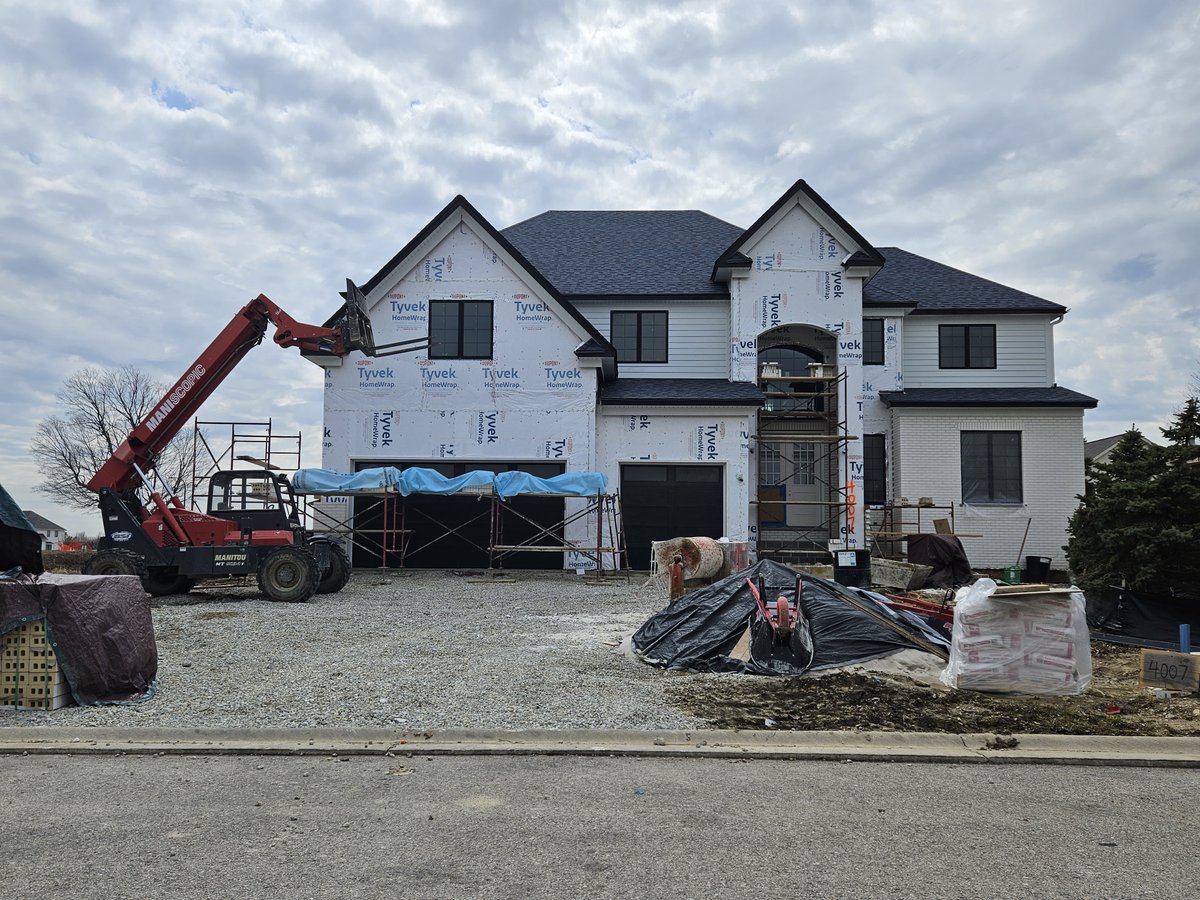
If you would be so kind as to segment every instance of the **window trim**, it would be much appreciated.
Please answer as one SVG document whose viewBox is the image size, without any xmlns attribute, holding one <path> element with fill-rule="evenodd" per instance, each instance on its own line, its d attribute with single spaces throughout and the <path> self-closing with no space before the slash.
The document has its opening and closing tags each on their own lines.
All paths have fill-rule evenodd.
<svg viewBox="0 0 1200 900">
<path fill-rule="evenodd" d="M 996 325 L 992 323 L 973 323 L 969 324 L 938 324 L 938 368 L 955 370 L 972 369 L 997 369 L 997 361 Z M 973 329 L 984 330 L 990 333 L 991 360 L 989 364 L 973 363 L 971 351 L 971 334 Z M 961 329 L 963 346 L 963 361 L 961 365 L 946 362 L 945 337 L 948 329 Z"/>
<path fill-rule="evenodd" d="M 868 317 L 863 319 L 863 366 L 882 366 L 886 364 L 885 340 L 885 320 L 880 317 Z M 877 350 L 877 356 L 873 353 L 869 354 L 868 345 L 867 323 L 879 323 L 879 329 L 877 346 L 873 342 L 869 347 L 873 350 Z"/>
<path fill-rule="evenodd" d="M 429 341 L 428 356 L 430 360 L 458 359 L 485 360 L 494 358 L 495 342 L 495 318 L 494 301 L 487 299 L 453 298 L 437 298 L 429 300 L 428 337 Z M 465 308 L 467 304 L 486 306 L 489 312 L 490 324 L 488 331 L 488 344 L 486 353 L 481 355 L 466 355 L 463 351 L 465 333 L 464 320 Z M 438 354 L 434 352 L 433 330 L 434 318 L 433 308 L 438 304 L 454 305 L 457 309 L 457 325 L 456 346 L 454 351 L 446 354 Z"/>
<path fill-rule="evenodd" d="M 1024 506 L 1024 485 L 1023 440 L 1022 431 L 1008 429 L 996 430 L 968 429 L 960 431 L 960 478 L 961 502 L 970 505 Z M 998 435 L 1016 435 L 1016 481 L 1018 488 L 1018 496 L 1014 498 L 997 499 L 995 484 L 996 478 L 994 444 L 994 438 Z M 967 435 L 987 435 L 986 458 L 987 494 L 985 498 L 973 497 L 969 499 L 967 495 L 966 474 L 963 444 Z"/>
<path fill-rule="evenodd" d="M 636 316 L 636 358 L 621 358 L 619 348 L 617 362 L 620 363 L 654 365 L 668 364 L 670 358 L 669 323 L 669 310 L 610 310 L 609 337 L 611 342 L 614 331 L 615 317 L 619 315 L 629 315 Z M 664 320 L 663 350 L 663 360 L 645 360 L 643 348 L 643 318 L 647 315 L 662 315 Z"/>
</svg>

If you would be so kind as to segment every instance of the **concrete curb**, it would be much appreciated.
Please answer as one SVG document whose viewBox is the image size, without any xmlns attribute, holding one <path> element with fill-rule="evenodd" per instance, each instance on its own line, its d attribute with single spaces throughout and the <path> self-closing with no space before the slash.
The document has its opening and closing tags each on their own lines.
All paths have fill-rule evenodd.
<svg viewBox="0 0 1200 900">
<path fill-rule="evenodd" d="M 719 758 L 971 763 L 1023 763 L 1190 768 L 1200 768 L 1200 737 L 1102 737 L 1059 735 L 1016 735 L 879 732 L 812 732 L 708 730 L 669 732 L 621 730 L 538 730 L 516 731 L 453 730 L 416 732 L 386 729 L 203 729 L 0 727 L 0 755 L 25 754 L 263 755 L 427 756 L 528 755 Z"/>
</svg>

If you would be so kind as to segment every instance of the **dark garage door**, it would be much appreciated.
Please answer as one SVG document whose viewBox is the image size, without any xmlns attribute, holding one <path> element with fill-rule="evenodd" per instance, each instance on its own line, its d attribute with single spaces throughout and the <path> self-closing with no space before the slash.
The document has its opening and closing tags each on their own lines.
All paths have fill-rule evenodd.
<svg viewBox="0 0 1200 900">
<path fill-rule="evenodd" d="M 701 536 L 718 537 L 724 534 L 723 490 L 723 465 L 683 465 L 629 464 L 621 466 L 621 506 L 631 567 L 638 570 L 648 570 L 650 566 L 650 542 L 679 537 Z"/>
<path fill-rule="evenodd" d="M 405 566 L 417 568 L 487 568 L 489 561 L 487 552 L 492 498 L 466 495 L 415 494 L 401 500 L 404 505 L 404 527 L 410 531 L 408 542 L 411 549 L 404 561 Z M 474 470 L 527 472 L 538 477 L 552 477 L 565 471 L 564 464 L 524 462 L 445 462 L 414 461 L 387 463 L 398 467 L 417 466 L 433 469 L 448 477 L 455 477 Z M 506 503 L 509 507 L 548 529 L 564 519 L 564 499 L 517 495 Z M 364 529 L 377 544 L 383 513 L 376 497 L 363 497 L 354 500 L 356 529 Z M 507 569 L 563 568 L 562 557 L 552 553 L 536 552 L 519 552 L 505 557 L 502 564 Z M 504 517 L 504 544 L 517 544 L 535 535 L 536 527 L 518 516 L 509 514 Z M 355 545 L 353 556 L 354 567 L 379 567 L 379 553 L 372 548 Z M 561 539 L 562 528 L 551 529 Z M 552 540 L 540 539 L 535 543 L 550 544 Z M 373 462 L 359 468 L 386 464 Z M 389 553 L 390 564 L 398 564 Z"/>
</svg>

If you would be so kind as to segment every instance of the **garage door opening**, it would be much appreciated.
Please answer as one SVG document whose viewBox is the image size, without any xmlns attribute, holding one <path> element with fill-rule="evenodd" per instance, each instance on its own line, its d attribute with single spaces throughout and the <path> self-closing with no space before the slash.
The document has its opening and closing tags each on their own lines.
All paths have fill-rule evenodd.
<svg viewBox="0 0 1200 900">
<path fill-rule="evenodd" d="M 404 539 L 410 549 L 404 558 L 403 566 L 418 568 L 488 568 L 491 519 L 491 498 L 466 495 L 414 494 L 402 499 Z M 505 540 L 515 545 L 534 536 L 539 526 L 561 539 L 565 507 L 562 497 L 516 496 L 507 501 L 508 506 L 522 515 L 506 519 Z M 564 474 L 565 464 L 556 463 L 479 461 L 475 462 L 419 461 L 371 462 L 358 463 L 356 470 L 386 465 L 402 468 L 417 466 L 432 469 L 448 477 L 457 477 L 475 469 L 495 472 L 520 471 L 544 478 Z M 356 528 L 374 536 L 382 534 L 384 508 L 374 497 L 356 497 L 353 502 Z M 530 552 L 517 552 L 505 557 L 504 567 L 516 569 L 562 569 L 562 559 L 553 554 Z M 380 554 L 375 547 L 355 544 L 352 559 L 354 567 L 372 568 L 380 566 Z M 398 517 L 399 503 L 391 505 Z M 401 526 L 394 516 L 393 529 Z"/>
<path fill-rule="evenodd" d="M 679 537 L 705 536 L 717 538 L 724 534 L 724 466 L 720 464 L 681 464 L 675 465 L 630 463 L 621 465 L 621 500 L 630 565 L 637 570 L 649 570 L 651 542 Z"/>
</svg>

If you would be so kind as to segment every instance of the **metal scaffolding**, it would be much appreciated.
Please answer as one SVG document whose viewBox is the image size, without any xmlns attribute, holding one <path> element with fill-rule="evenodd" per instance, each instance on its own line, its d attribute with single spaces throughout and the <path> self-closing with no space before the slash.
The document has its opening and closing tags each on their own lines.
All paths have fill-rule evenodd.
<svg viewBox="0 0 1200 900">
<path fill-rule="evenodd" d="M 822 562 L 828 558 L 830 542 L 845 538 L 843 527 L 854 528 L 846 513 L 856 508 L 851 480 L 842 481 L 843 473 L 848 473 L 848 444 L 860 438 L 849 433 L 846 412 L 850 406 L 846 372 L 821 363 L 812 365 L 808 376 L 764 375 L 759 382 L 767 400 L 758 414 L 758 427 L 754 438 L 759 456 L 759 496 L 752 502 L 757 513 L 759 557 L 799 563 Z M 762 466 L 767 453 L 779 461 L 781 471 L 778 479 L 763 485 Z M 811 445 L 812 457 L 801 462 L 779 448 L 796 445 Z M 820 499 L 792 499 L 806 479 Z M 808 510 L 817 514 L 809 521 L 797 523 L 789 510 Z M 782 510 L 782 521 L 767 520 L 763 514 L 772 509 Z M 778 490 L 779 499 L 764 495 L 771 489 Z"/>
<path fill-rule="evenodd" d="M 193 425 L 191 456 L 191 478 L 184 498 L 184 504 L 197 511 L 204 511 L 210 480 L 215 472 L 239 468 L 256 467 L 282 472 L 294 472 L 300 468 L 302 444 L 301 434 L 280 433 L 274 430 L 272 420 L 253 422 L 219 421 L 206 421 L 195 419 Z"/>
<path fill-rule="evenodd" d="M 331 514 L 319 504 L 307 503 L 307 510 L 315 530 L 346 541 L 379 558 L 380 568 L 405 567 L 408 558 L 453 536 L 487 557 L 489 569 L 503 568 L 504 562 L 519 553 L 574 553 L 591 562 L 596 574 L 628 567 L 620 502 L 618 494 L 600 494 L 582 497 L 572 494 L 525 494 L 521 497 L 572 499 L 582 501 L 581 506 L 553 524 L 543 524 L 522 513 L 495 493 L 476 489 L 462 492 L 483 501 L 477 514 L 453 524 L 409 503 L 406 497 L 391 488 L 352 496 L 365 503 L 344 518 Z M 564 537 L 567 526 L 595 515 L 594 541 L 571 541 Z M 534 527 L 534 535 L 513 544 L 505 541 L 506 527 L 520 520 Z M 481 543 L 468 536 L 469 526 L 487 519 L 487 540 Z M 414 538 L 417 523 L 433 525 L 433 533 L 417 542 Z M 298 491 L 298 496 L 326 498 L 349 495 Z"/>
</svg>

